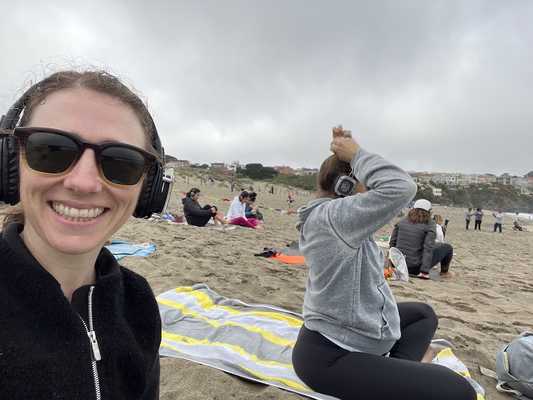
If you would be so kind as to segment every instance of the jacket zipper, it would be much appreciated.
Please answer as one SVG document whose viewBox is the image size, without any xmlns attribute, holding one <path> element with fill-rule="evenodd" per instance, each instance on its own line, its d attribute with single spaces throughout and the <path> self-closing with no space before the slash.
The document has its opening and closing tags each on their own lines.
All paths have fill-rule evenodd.
<svg viewBox="0 0 533 400">
<path fill-rule="evenodd" d="M 85 329 L 87 335 L 89 339 L 90 346 L 92 351 L 92 356 L 91 365 L 93 374 L 95 390 L 96 400 L 101 400 L 100 384 L 99 379 L 97 365 L 97 361 L 101 361 L 101 355 L 98 344 L 95 331 L 94 330 L 92 308 L 92 297 L 94 289 L 94 286 L 91 286 L 89 290 L 88 299 L 88 310 L 89 328 L 81 316 L 80 315 L 80 319 Z"/>
</svg>

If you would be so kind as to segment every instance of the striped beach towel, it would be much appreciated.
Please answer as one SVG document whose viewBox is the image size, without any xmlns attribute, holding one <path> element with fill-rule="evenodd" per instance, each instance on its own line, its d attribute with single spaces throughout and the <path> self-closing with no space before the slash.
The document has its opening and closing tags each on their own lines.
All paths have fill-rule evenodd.
<svg viewBox="0 0 533 400">
<path fill-rule="evenodd" d="M 318 400 L 333 400 L 336 398 L 312 391 L 296 375 L 292 365 L 292 352 L 303 320 L 300 314 L 269 305 L 257 304 L 248 304 L 236 299 L 229 299 L 218 294 L 204 284 L 198 284 L 191 287 L 179 287 L 161 294 L 157 298 L 162 321 L 162 340 L 159 355 L 185 359 L 215 368 L 247 379 L 274 386 Z M 432 362 L 449 367 L 464 376 L 468 376 L 463 364 L 450 351 L 440 353 Z M 478 400 L 483 400 L 484 390 L 477 384 Z"/>
<path fill-rule="evenodd" d="M 165 292 L 157 297 L 163 328 L 160 355 L 185 359 L 216 368 L 247 379 L 274 386 L 318 400 L 332 400 L 336 398 L 314 392 L 305 385 L 295 374 L 292 364 L 292 351 L 302 324 L 302 320 L 299 314 L 271 306 L 256 304 L 247 304 L 235 299 L 229 299 L 219 295 L 204 284 L 198 284 L 191 287 L 181 287 Z"/>
</svg>

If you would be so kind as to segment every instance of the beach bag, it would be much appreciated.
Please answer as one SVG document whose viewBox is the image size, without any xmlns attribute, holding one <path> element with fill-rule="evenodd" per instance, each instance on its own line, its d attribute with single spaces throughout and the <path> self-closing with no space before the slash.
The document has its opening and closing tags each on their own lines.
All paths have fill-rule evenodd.
<svg viewBox="0 0 533 400">
<path fill-rule="evenodd" d="M 409 274 L 407 265 L 405 257 L 401 251 L 395 247 L 391 247 L 389 250 L 388 256 L 394 266 L 393 275 L 392 280 L 406 281 L 405 282 L 409 281 Z"/>
<path fill-rule="evenodd" d="M 508 344 L 497 354 L 496 361 L 496 372 L 498 380 L 497 390 L 511 394 L 522 400 L 533 400 L 533 332 L 525 332 Z"/>
</svg>

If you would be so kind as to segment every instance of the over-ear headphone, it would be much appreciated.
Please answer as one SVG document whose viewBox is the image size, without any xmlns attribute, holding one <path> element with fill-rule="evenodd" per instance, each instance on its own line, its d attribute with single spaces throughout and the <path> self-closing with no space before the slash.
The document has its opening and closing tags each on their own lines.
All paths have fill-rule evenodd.
<svg viewBox="0 0 533 400">
<path fill-rule="evenodd" d="M 138 218 L 148 218 L 153 213 L 162 213 L 168 205 L 173 183 L 173 174 L 166 174 L 163 167 L 164 157 L 164 151 L 154 122 L 149 113 L 153 135 L 150 142 L 162 160 L 154 163 L 147 173 L 139 197 L 136 208 L 133 215 Z M 19 156 L 17 139 L 12 134 L 2 134 L 0 138 L 0 201 L 13 205 L 19 202 Z M 0 130 L 13 130 L 17 125 L 24 110 L 34 91 L 38 89 L 39 82 L 28 89 L 12 106 L 0 121 Z"/>
<path fill-rule="evenodd" d="M 341 197 L 345 197 L 353 195 L 355 193 L 355 189 L 358 181 L 352 177 L 347 175 L 342 175 L 337 178 L 335 182 L 334 189 L 335 194 Z"/>
</svg>

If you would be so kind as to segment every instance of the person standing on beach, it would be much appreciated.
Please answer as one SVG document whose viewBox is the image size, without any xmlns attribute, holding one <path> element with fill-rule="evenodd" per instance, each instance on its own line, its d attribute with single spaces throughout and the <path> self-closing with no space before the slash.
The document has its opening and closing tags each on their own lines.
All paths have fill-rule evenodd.
<svg viewBox="0 0 533 400">
<path fill-rule="evenodd" d="M 474 211 L 475 225 L 474 230 L 480 230 L 481 232 L 481 226 L 484 213 L 483 212 L 481 209 L 482 208 L 477 208 L 475 212 Z"/>
<path fill-rule="evenodd" d="M 468 210 L 465 211 L 465 218 L 466 226 L 466 230 L 469 230 L 469 224 L 470 226 L 471 217 L 475 214 L 473 213 L 472 212 L 472 208 L 469 207 Z"/>
<path fill-rule="evenodd" d="M 3 135 L 0 139 L 2 173 L 8 180 L 1 180 L 0 199 L 16 205 L 17 221 L 3 226 L 0 238 L 0 394 L 2 399 L 32 400 L 65 399 L 100 399 L 159 400 L 161 322 L 157 302 L 145 278 L 121 266 L 104 244 L 133 216 L 144 218 L 163 210 L 167 197 L 161 196 L 164 155 L 154 122 L 142 100 L 114 76 L 103 71 L 61 71 L 53 74 L 32 86 L 7 113 L 0 123 Z"/>
<path fill-rule="evenodd" d="M 501 232 L 502 234 L 502 226 L 504 218 L 504 214 L 503 214 L 501 209 L 498 209 L 497 212 L 493 212 L 492 214 L 495 219 L 494 228 L 493 232 L 496 232 L 498 228 L 500 234 Z"/>
<path fill-rule="evenodd" d="M 432 356 L 428 350 L 438 323 L 436 314 L 429 305 L 416 302 L 396 303 L 383 274 L 384 256 L 372 237 L 374 233 L 392 220 L 415 195 L 417 186 L 406 172 L 377 155 L 367 152 L 339 127 L 335 127 L 330 148 L 334 154 L 321 163 L 317 181 L 317 198 L 298 210 L 299 244 L 309 270 L 303 308 L 304 322 L 299 333 L 292 355 L 294 369 L 299 378 L 314 391 L 346 400 L 358 399 L 389 400 L 395 398 L 418 400 L 473 400 L 477 397 L 474 389 L 462 376 L 445 367 L 422 362 L 431 360 Z"/>
</svg>

